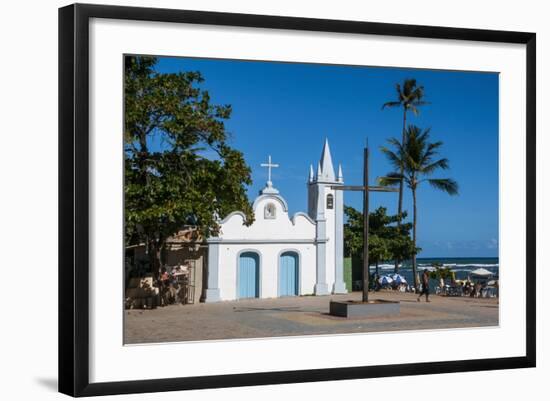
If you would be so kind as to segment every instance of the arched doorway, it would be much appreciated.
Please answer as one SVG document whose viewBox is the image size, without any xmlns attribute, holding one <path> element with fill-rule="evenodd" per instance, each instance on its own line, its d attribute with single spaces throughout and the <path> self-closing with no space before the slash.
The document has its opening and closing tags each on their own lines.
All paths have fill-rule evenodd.
<svg viewBox="0 0 550 401">
<path fill-rule="evenodd" d="M 238 278 L 238 298 L 255 298 L 259 297 L 259 255 L 255 252 L 244 252 L 239 255 Z"/>
<path fill-rule="evenodd" d="M 288 251 L 280 254 L 279 269 L 279 296 L 294 296 L 299 295 L 299 257 L 297 253 L 293 251 Z"/>
</svg>

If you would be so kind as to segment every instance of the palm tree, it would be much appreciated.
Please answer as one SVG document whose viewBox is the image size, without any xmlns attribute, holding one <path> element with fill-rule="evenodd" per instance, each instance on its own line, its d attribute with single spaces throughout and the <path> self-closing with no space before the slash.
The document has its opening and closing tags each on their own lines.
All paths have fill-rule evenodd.
<svg viewBox="0 0 550 401">
<path fill-rule="evenodd" d="M 386 108 L 403 107 L 403 115 L 402 138 L 401 144 L 404 145 L 406 136 L 407 112 L 410 111 L 415 115 L 419 115 L 419 107 L 428 103 L 423 100 L 424 96 L 424 86 L 417 86 L 416 79 L 405 79 L 402 86 L 396 83 L 397 101 L 390 101 L 383 104 L 382 109 Z M 402 217 L 403 191 L 403 181 L 399 180 L 399 185 L 398 212 L 398 216 Z M 399 260 L 395 260 L 395 271 L 397 274 L 399 267 Z M 401 218 L 398 222 L 398 227 L 401 223 Z M 402 175 L 404 170 L 399 170 Z"/>
<path fill-rule="evenodd" d="M 423 130 L 413 125 L 409 125 L 406 131 L 406 139 L 403 144 L 395 138 L 387 140 L 394 150 L 384 147 L 380 148 L 396 170 L 379 179 L 381 185 L 397 185 L 402 181 L 411 189 L 413 200 L 413 246 L 412 265 L 415 288 L 418 288 L 418 281 L 416 275 L 417 213 L 417 188 L 422 182 L 427 182 L 433 187 L 452 195 L 458 195 L 458 183 L 451 178 L 429 178 L 434 172 L 440 169 L 445 170 L 449 169 L 449 162 L 447 158 L 436 159 L 443 142 L 439 141 L 433 143 L 429 142 L 430 129 Z"/>
</svg>

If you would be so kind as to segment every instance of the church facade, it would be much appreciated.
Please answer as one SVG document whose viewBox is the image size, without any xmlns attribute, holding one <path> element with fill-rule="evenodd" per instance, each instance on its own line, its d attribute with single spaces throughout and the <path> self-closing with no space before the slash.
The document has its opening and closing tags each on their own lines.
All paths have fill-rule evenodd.
<svg viewBox="0 0 550 401">
<path fill-rule="evenodd" d="M 287 202 L 271 182 L 271 168 L 279 166 L 269 162 L 261 166 L 268 167 L 268 181 L 253 203 L 255 220 L 251 226 L 244 226 L 245 215 L 237 210 L 221 220 L 219 236 L 208 238 L 207 285 L 204 302 L 214 302 L 250 298 L 267 298 L 306 295 L 327 295 L 331 293 L 345 293 L 343 258 L 343 191 L 334 188 L 343 185 L 342 169 L 340 165 L 336 176 L 327 139 L 324 145 L 316 174 L 311 165 L 307 184 L 308 211 L 289 215 Z"/>
</svg>

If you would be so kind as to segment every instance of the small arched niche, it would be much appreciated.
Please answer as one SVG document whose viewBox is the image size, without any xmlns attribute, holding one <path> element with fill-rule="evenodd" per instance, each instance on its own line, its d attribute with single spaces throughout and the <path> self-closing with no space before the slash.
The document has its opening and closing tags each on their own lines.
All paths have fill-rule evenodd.
<svg viewBox="0 0 550 401">
<path fill-rule="evenodd" d="M 270 202 L 266 204 L 264 208 L 264 218 L 267 219 L 275 219 L 276 217 L 276 211 L 277 213 L 276 205 L 273 203 Z"/>
</svg>

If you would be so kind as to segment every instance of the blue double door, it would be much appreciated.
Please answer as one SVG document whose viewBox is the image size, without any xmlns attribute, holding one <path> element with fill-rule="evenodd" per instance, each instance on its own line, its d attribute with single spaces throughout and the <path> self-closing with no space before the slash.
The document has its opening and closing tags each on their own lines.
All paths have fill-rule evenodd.
<svg viewBox="0 0 550 401">
<path fill-rule="evenodd" d="M 299 295 L 299 259 L 296 252 L 285 252 L 281 254 L 279 264 L 279 296 L 294 296 Z"/>
<path fill-rule="evenodd" d="M 238 298 L 258 298 L 260 294 L 260 262 L 259 255 L 254 252 L 244 252 L 239 256 L 238 277 Z M 294 296 L 299 295 L 299 260 L 297 252 L 285 252 L 280 255 L 278 282 L 279 296 Z"/>
</svg>

